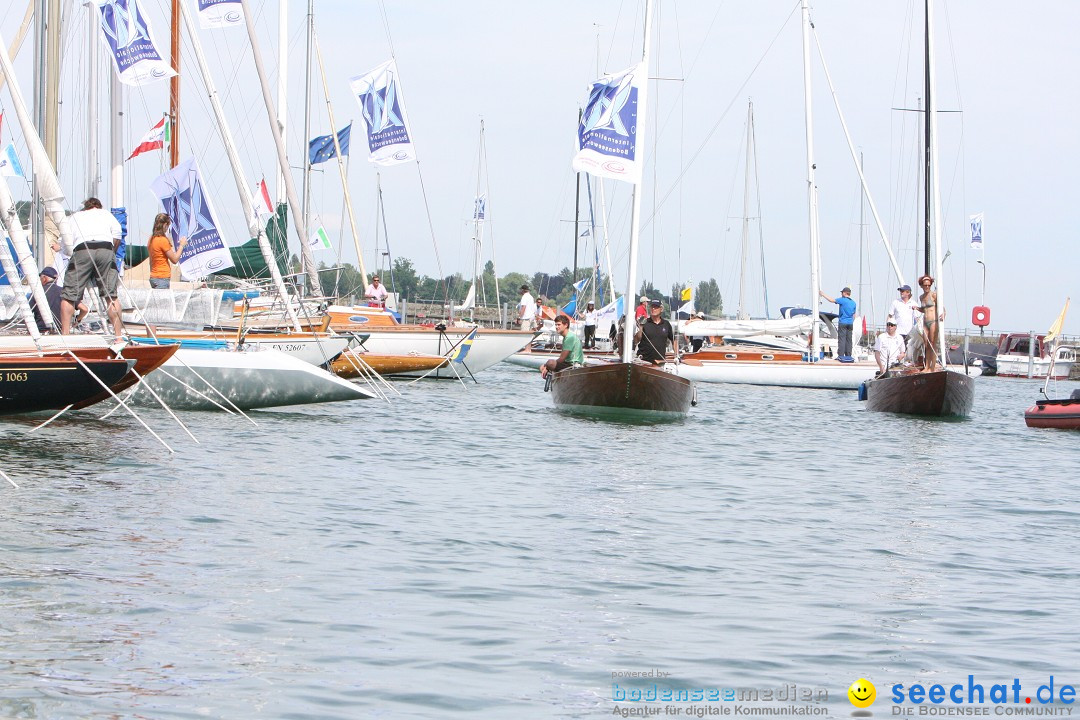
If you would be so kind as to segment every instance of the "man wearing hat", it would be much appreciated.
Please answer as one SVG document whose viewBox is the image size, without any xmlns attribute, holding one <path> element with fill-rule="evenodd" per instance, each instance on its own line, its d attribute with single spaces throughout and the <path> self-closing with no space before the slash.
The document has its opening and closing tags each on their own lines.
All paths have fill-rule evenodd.
<svg viewBox="0 0 1080 720">
<path fill-rule="evenodd" d="M 635 320 L 639 326 L 649 315 L 648 307 L 649 299 L 647 296 L 642 296 L 638 305 L 635 310 Z"/>
<path fill-rule="evenodd" d="M 673 329 L 669 321 L 662 317 L 663 305 L 659 299 L 650 301 L 650 316 L 642 325 L 639 331 L 640 339 L 638 346 L 638 356 L 647 362 L 657 365 L 662 365 L 665 361 L 669 341 L 674 352 L 676 348 Z"/>
<path fill-rule="evenodd" d="M 873 348 L 880 372 L 883 373 L 892 365 L 903 361 L 906 355 L 904 341 L 898 332 L 897 322 L 891 317 L 887 320 L 886 331 L 878 334 Z"/>
<path fill-rule="evenodd" d="M 518 306 L 519 317 L 518 318 L 520 329 L 525 330 L 532 331 L 534 326 L 534 321 L 536 317 L 536 304 L 527 284 L 523 284 L 520 288 L 521 296 Z"/>
<path fill-rule="evenodd" d="M 899 287 L 900 298 L 892 301 L 888 315 L 888 319 L 895 322 L 898 334 L 902 337 L 905 343 L 914 326 L 917 312 L 921 312 L 917 302 L 913 299 L 911 287 L 906 284 Z"/>
<path fill-rule="evenodd" d="M 58 274 L 54 267 L 49 266 L 43 268 L 40 273 L 40 279 L 47 300 L 54 319 L 54 323 L 59 323 L 61 316 L 61 293 L 62 289 L 56 282 Z M 45 324 L 35 299 L 32 295 L 30 303 L 39 332 L 44 333 L 52 332 L 53 328 Z M 81 300 L 78 304 L 78 317 L 75 324 L 79 324 L 88 312 L 87 306 Z"/>
<path fill-rule="evenodd" d="M 854 319 L 857 304 L 851 298 L 851 287 L 843 287 L 840 298 L 834 299 L 829 297 L 819 290 L 820 296 L 829 302 L 837 304 L 839 308 L 837 321 L 838 329 L 838 340 L 837 359 L 843 362 L 853 362 L 852 354 L 852 339 Z"/>
<path fill-rule="evenodd" d="M 598 317 L 598 312 L 595 308 L 595 303 L 592 301 L 588 301 L 586 308 L 579 316 L 584 322 L 584 342 L 583 347 L 586 349 L 595 348 L 595 336 Z"/>
</svg>

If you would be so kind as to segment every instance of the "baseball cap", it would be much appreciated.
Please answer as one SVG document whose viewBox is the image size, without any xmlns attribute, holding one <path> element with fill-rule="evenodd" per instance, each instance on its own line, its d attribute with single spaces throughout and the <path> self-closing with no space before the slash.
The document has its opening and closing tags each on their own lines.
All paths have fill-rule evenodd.
<svg viewBox="0 0 1080 720">
<path fill-rule="evenodd" d="M 646 296 L 641 296 L 640 301 L 641 302 L 649 302 L 649 298 Z"/>
<path fill-rule="evenodd" d="M 696 317 L 700 319 L 704 319 L 705 318 L 705 314 L 702 312 L 700 311 L 696 313 Z"/>
<path fill-rule="evenodd" d="M 56 279 L 58 276 L 56 269 L 52 267 L 45 267 L 40 271 L 40 275 L 47 276 L 51 278 Z"/>
<path fill-rule="evenodd" d="M 661 300 L 657 299 L 655 299 L 650 302 L 650 306 L 653 307 L 662 307 L 663 304 Z"/>
<path fill-rule="evenodd" d="M 886 323 L 887 327 L 889 325 L 896 326 L 897 324 L 895 320 L 891 318 L 889 318 Z"/>
<path fill-rule="evenodd" d="M 842 288 L 841 293 L 850 293 L 851 291 L 850 287 L 844 286 L 846 287 Z"/>
<path fill-rule="evenodd" d="M 911 292 L 912 290 L 910 286 L 906 284 L 899 287 L 897 291 L 906 291 Z"/>
</svg>

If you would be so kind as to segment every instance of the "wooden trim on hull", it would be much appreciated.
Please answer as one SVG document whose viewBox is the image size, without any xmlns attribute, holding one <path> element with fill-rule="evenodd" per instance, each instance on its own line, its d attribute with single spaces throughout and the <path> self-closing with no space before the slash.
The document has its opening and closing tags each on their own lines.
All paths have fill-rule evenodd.
<svg viewBox="0 0 1080 720">
<path fill-rule="evenodd" d="M 1040 400 L 1025 412 L 1025 422 L 1028 427 L 1041 428 L 1075 430 L 1080 430 L 1080 400 L 1066 399 L 1058 400 Z"/>
<path fill-rule="evenodd" d="M 450 360 L 441 356 L 418 354 L 393 355 L 376 353 L 356 353 L 350 350 L 345 352 L 331 363 L 331 371 L 340 377 L 347 379 L 361 377 L 362 373 L 356 367 L 364 363 L 381 376 L 389 376 L 433 370 L 447 364 Z"/>
<path fill-rule="evenodd" d="M 682 417 L 688 413 L 694 396 L 693 383 L 666 371 L 659 367 L 635 363 L 619 363 L 566 369 L 554 374 L 551 383 L 551 391 L 555 406 L 563 411 L 602 415 L 627 416 Z"/>
<path fill-rule="evenodd" d="M 939 370 L 931 372 L 909 371 L 891 374 L 884 378 L 866 381 L 866 394 L 867 410 L 872 411 L 938 417 L 965 417 L 969 415 L 974 401 L 974 380 L 966 375 L 949 370 Z"/>
</svg>

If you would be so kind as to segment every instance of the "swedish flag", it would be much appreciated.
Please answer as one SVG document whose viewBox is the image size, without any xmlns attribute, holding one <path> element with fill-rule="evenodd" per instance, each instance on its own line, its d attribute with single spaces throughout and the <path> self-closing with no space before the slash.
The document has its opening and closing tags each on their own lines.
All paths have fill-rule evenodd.
<svg viewBox="0 0 1080 720">
<path fill-rule="evenodd" d="M 477 327 L 474 327 L 465 337 L 454 350 L 449 357 L 449 361 L 457 363 L 463 363 L 468 353 L 471 348 L 477 334 Z"/>
</svg>

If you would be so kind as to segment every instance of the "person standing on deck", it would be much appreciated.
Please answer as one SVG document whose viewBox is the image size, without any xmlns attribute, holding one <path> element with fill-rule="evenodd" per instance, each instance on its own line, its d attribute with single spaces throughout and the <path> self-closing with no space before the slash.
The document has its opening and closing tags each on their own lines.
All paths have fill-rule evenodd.
<svg viewBox="0 0 1080 720">
<path fill-rule="evenodd" d="M 116 248 L 120 245 L 122 234 L 121 225 L 112 214 L 104 210 L 99 199 L 91 197 L 84 201 L 82 210 L 66 217 L 61 222 L 61 237 L 69 237 L 73 240 L 71 255 L 65 274 L 61 298 L 61 332 L 66 335 L 71 333 L 72 318 L 87 286 L 96 285 L 106 306 L 117 340 L 123 338 L 123 325 L 120 304 L 117 297 L 118 273 L 115 261 Z"/>
<path fill-rule="evenodd" d="M 534 321 L 536 317 L 536 305 L 534 299 L 530 293 L 528 285 L 522 285 L 520 288 L 521 295 L 518 306 L 518 320 L 521 330 L 533 331 Z"/>
<path fill-rule="evenodd" d="M 595 302 L 589 301 L 584 312 L 581 314 L 581 318 L 584 322 L 584 342 L 583 347 L 589 349 L 595 349 L 595 339 L 598 316 L 598 312 L 595 308 Z"/>
<path fill-rule="evenodd" d="M 661 300 L 651 300 L 650 305 L 650 316 L 637 331 L 640 338 L 638 345 L 638 356 L 645 361 L 655 365 L 664 365 L 668 343 L 670 342 L 673 352 L 677 352 L 672 325 L 662 317 L 663 306 Z"/>
<path fill-rule="evenodd" d="M 820 296 L 829 302 L 837 304 L 839 308 L 837 326 L 838 324 L 838 342 L 837 359 L 843 362 L 852 362 L 852 340 L 854 320 L 856 309 L 856 302 L 850 298 L 851 292 L 850 287 L 844 287 L 839 298 L 835 299 L 828 297 L 824 292 L 819 290 Z"/>
<path fill-rule="evenodd" d="M 897 327 L 897 331 L 906 344 L 916 321 L 916 313 L 922 312 L 918 304 L 912 297 L 912 288 L 908 285 L 904 285 L 898 288 L 901 297 L 892 301 L 888 315 L 888 319 L 894 321 Z"/>
<path fill-rule="evenodd" d="M 180 262 L 180 257 L 188 243 L 187 237 L 180 237 L 178 247 L 174 249 L 171 241 L 167 235 L 171 221 L 168 215 L 160 212 L 155 218 L 151 237 L 148 243 L 148 251 L 150 262 L 150 285 L 152 289 L 170 289 L 172 268 L 170 263 L 176 264 Z"/>
</svg>

